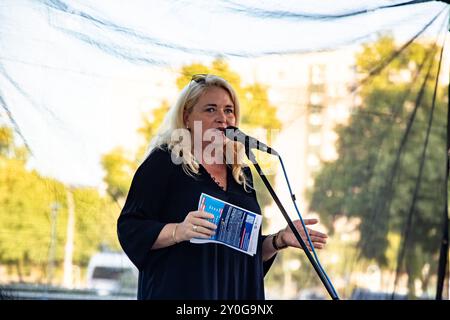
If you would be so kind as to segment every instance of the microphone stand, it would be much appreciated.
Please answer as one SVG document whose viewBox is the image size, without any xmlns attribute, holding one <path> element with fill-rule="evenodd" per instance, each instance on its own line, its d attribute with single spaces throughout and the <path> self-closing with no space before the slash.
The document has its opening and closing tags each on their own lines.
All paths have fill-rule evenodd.
<svg viewBox="0 0 450 320">
<path fill-rule="evenodd" d="M 316 260 L 312 256 L 307 247 L 285 209 L 279 199 L 267 178 L 256 160 L 256 159 L 248 144 L 245 144 L 245 151 L 248 158 L 251 161 L 272 197 L 275 202 L 283 215 L 289 226 L 293 232 L 296 238 L 299 242 L 310 262 L 333 300 L 339 300 L 339 297 L 334 293 L 328 280 L 322 271 L 319 267 Z"/>
</svg>

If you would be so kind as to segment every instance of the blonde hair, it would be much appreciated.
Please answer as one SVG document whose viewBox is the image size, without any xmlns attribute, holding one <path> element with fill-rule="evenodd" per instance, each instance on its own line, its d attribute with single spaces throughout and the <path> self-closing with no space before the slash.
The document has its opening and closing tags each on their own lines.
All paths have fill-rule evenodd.
<svg viewBox="0 0 450 320">
<path fill-rule="evenodd" d="M 163 149 L 163 145 L 167 145 L 173 156 L 181 158 L 183 171 L 190 176 L 194 177 L 199 174 L 199 164 L 192 153 L 191 145 L 186 146 L 184 139 L 180 140 L 174 140 L 172 134 L 176 130 L 186 130 L 183 118 L 184 111 L 190 113 L 199 99 L 209 88 L 218 87 L 227 91 L 234 105 L 234 112 L 236 121 L 235 125 L 238 126 L 240 119 L 240 103 L 234 90 L 228 82 L 222 78 L 214 75 L 205 75 L 202 81 L 191 80 L 190 83 L 183 88 L 175 104 L 171 106 L 155 136 L 151 141 L 145 159 L 156 148 Z M 232 144 L 230 150 L 233 150 L 232 175 L 235 181 L 242 186 L 247 192 L 247 187 L 253 188 L 248 183 L 242 168 L 247 167 L 243 162 L 244 158 L 243 145 L 240 143 L 228 140 L 226 144 Z"/>
</svg>

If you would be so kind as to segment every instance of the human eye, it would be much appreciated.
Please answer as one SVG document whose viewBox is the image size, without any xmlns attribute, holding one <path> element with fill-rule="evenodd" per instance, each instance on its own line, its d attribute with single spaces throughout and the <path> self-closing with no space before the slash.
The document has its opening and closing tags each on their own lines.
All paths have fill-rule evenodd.
<svg viewBox="0 0 450 320">
<path fill-rule="evenodd" d="M 233 108 L 226 108 L 225 111 L 226 114 L 233 114 L 234 112 Z"/>
<path fill-rule="evenodd" d="M 204 110 L 209 113 L 213 113 L 215 110 L 215 108 L 213 107 L 208 107 Z"/>
</svg>

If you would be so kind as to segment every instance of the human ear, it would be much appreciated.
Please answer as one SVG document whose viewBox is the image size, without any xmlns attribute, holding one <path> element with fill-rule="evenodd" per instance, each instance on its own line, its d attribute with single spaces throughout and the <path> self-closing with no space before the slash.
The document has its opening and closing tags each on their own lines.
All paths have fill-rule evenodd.
<svg viewBox="0 0 450 320">
<path fill-rule="evenodd" d="M 189 129 L 189 112 L 186 110 L 184 110 L 183 113 L 183 123 L 186 128 Z"/>
</svg>

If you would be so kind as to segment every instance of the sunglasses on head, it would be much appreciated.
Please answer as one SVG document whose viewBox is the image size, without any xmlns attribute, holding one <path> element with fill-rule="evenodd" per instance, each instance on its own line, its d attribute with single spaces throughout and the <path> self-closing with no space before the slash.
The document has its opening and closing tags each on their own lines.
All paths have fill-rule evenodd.
<svg viewBox="0 0 450 320">
<path fill-rule="evenodd" d="M 209 75 L 207 74 L 194 74 L 191 79 L 191 81 L 193 81 L 197 83 L 204 83 L 206 78 Z"/>
</svg>

